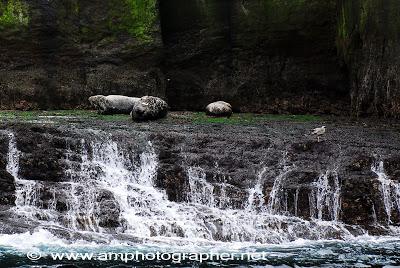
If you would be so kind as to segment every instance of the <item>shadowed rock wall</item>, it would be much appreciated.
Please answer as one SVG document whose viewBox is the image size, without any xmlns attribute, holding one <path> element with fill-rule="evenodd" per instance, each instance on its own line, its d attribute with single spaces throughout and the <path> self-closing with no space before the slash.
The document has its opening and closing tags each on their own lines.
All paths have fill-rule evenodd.
<svg viewBox="0 0 400 268">
<path fill-rule="evenodd" d="M 198 1 L 168 0 L 161 2 L 160 8 L 163 34 L 166 51 L 166 75 L 171 79 L 167 87 L 168 96 L 172 107 L 183 109 L 202 109 L 209 101 L 225 99 L 242 111 L 263 112 L 281 112 L 304 113 L 310 112 L 333 113 L 346 113 L 347 103 L 346 79 L 342 74 L 335 46 L 336 24 L 336 1 L 330 1 L 218 1 L 214 0 Z"/>
<path fill-rule="evenodd" d="M 113 94 L 138 95 L 151 94 L 163 97 L 162 75 L 157 66 L 160 59 L 161 40 L 159 31 L 156 4 L 155 0 L 138 1 L 134 0 L 86 1 L 31 1 L 11 0 L 1 2 L 0 10 L 10 10 L 11 22 L 5 23 L 0 19 L 0 108 L 20 108 L 24 109 L 35 108 L 69 108 L 87 105 L 87 97 L 94 94 Z M 27 17 L 24 22 L 19 20 L 20 13 Z"/>
<path fill-rule="evenodd" d="M 207 103 L 220 99 L 230 101 L 237 110 L 245 112 L 302 113 L 318 113 L 399 116 L 400 99 L 398 87 L 400 4 L 394 0 L 343 1 L 339 0 L 161 0 L 92 0 L 88 1 L 0 0 L 0 109 L 69 108 L 88 107 L 87 97 L 94 94 L 156 95 L 167 99 L 173 110 L 202 110 Z"/>
<path fill-rule="evenodd" d="M 338 44 L 339 50 L 349 70 L 349 74 L 351 82 L 351 94 L 352 110 L 355 115 L 369 115 L 373 114 L 378 115 L 399 117 L 400 113 L 400 82 L 399 78 L 400 68 L 400 2 L 395 0 L 354 0 L 350 1 L 340 1 L 339 9 Z"/>
</svg>

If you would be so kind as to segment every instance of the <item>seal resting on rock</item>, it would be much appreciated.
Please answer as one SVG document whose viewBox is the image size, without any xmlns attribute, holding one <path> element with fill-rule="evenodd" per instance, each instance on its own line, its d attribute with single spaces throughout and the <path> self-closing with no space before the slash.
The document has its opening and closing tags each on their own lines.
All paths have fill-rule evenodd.
<svg viewBox="0 0 400 268">
<path fill-rule="evenodd" d="M 230 117 L 232 114 L 232 107 L 229 103 L 222 101 L 218 101 L 216 102 L 210 103 L 206 108 L 206 114 L 210 116 L 221 117 Z"/>
<path fill-rule="evenodd" d="M 111 95 L 107 96 L 99 95 L 89 97 L 89 103 L 97 109 L 100 114 L 130 114 L 133 108 L 134 104 L 138 102 L 139 98 L 123 96 L 121 95 Z"/>
<path fill-rule="evenodd" d="M 138 102 L 135 103 L 131 112 L 131 116 L 134 121 L 140 121 L 153 120 L 162 118 L 166 116 L 168 111 L 168 105 L 165 101 L 160 98 L 151 96 L 145 96 L 141 98 L 140 98 Z"/>
</svg>

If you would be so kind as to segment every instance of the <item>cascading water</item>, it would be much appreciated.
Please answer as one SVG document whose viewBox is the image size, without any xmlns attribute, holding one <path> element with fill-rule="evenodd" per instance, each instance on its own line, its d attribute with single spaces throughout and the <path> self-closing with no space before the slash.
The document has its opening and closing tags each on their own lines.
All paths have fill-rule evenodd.
<svg viewBox="0 0 400 268">
<path fill-rule="evenodd" d="M 309 197 L 310 201 L 310 215 L 314 218 L 320 220 L 324 220 L 324 213 L 326 210 L 326 217 L 331 220 L 338 221 L 339 217 L 340 207 L 340 193 L 341 189 L 338 174 L 335 168 L 333 171 L 328 169 L 325 173 L 321 174 L 318 179 L 314 184 L 314 188 L 311 193 Z"/>
<path fill-rule="evenodd" d="M 336 238 L 356 239 L 339 220 L 340 202 L 340 182 L 336 169 L 326 171 L 311 185 L 310 199 L 314 210 L 312 214 L 314 219 L 306 220 L 297 217 L 300 187 L 294 188 L 294 211 L 292 216 L 288 210 L 288 195 L 285 188 L 286 179 L 296 167 L 289 164 L 285 154 L 278 169 L 271 192 L 266 196 L 265 187 L 270 169 L 275 167 L 261 166 L 252 188 L 248 189 L 243 206 L 239 208 L 232 204 L 231 190 L 239 190 L 222 173 L 210 179 L 204 170 L 198 166 L 187 166 L 187 201 L 180 203 L 169 201 L 165 190 L 156 187 L 157 172 L 159 165 L 156 151 L 151 142 L 143 142 L 140 152 L 131 151 L 120 145 L 112 135 L 102 132 L 97 132 L 68 145 L 65 154 L 65 181 L 46 184 L 38 181 L 27 181 L 19 177 L 19 159 L 23 153 L 18 151 L 15 136 L 8 133 L 9 143 L 7 171 L 15 177 L 17 199 L 14 211 L 19 215 L 38 223 L 31 239 L 41 239 L 47 237 L 56 243 L 63 244 L 53 231 L 57 229 L 77 233 L 82 237 L 120 244 L 140 241 L 154 245 L 165 243 L 175 245 L 215 246 L 220 245 L 225 249 L 273 243 L 296 243 L 290 245 L 301 250 L 305 239 L 315 240 Z M 391 200 L 390 211 L 395 204 L 399 205 L 399 186 L 390 181 L 390 191 L 385 200 Z M 373 168 L 385 183 L 389 179 L 384 176 L 383 163 Z M 7 244 L 18 236 L 2 236 L 0 242 Z M 313 245 L 319 255 L 321 250 L 326 253 L 325 243 L 320 246 Z M 43 200 L 42 193 L 46 193 L 47 199 Z M 283 247 L 282 251 L 287 253 L 288 248 Z M 54 234 L 49 234 L 44 230 L 50 230 Z M 20 234 L 23 238 L 29 234 Z M 293 251 L 290 256 L 298 254 Z"/>
<path fill-rule="evenodd" d="M 200 204 L 211 206 L 215 207 L 214 194 L 214 186 L 210 183 L 206 181 L 206 175 L 202 168 L 195 167 L 190 167 L 187 172 L 188 174 L 190 191 L 187 198 L 190 202 Z"/>
<path fill-rule="evenodd" d="M 9 141 L 8 144 L 8 148 L 7 163 L 6 170 L 13 176 L 15 180 L 15 184 L 16 188 L 15 193 L 16 198 L 15 203 L 16 207 L 15 208 L 19 214 L 26 215 L 30 217 L 37 212 L 35 207 L 38 203 L 40 193 L 39 188 L 36 181 L 32 181 L 21 179 L 19 176 L 19 164 L 21 152 L 17 149 L 16 136 L 12 133 L 7 133 Z"/>
<path fill-rule="evenodd" d="M 318 220 L 327 220 L 338 221 L 340 209 L 340 193 L 341 189 L 338 174 L 335 168 L 332 170 L 328 169 L 325 173 L 321 174 L 315 182 L 311 186 L 311 192 L 309 193 L 310 217 Z M 284 189 L 286 176 L 297 168 L 293 165 L 287 165 L 287 153 L 285 153 L 280 164 L 281 168 L 280 174 L 275 178 L 273 187 L 269 195 L 267 210 L 270 214 L 288 214 L 288 197 L 289 193 Z M 297 216 L 298 212 L 298 200 L 300 191 L 300 187 L 296 187 L 294 195 L 294 216 Z M 328 215 L 324 215 L 325 210 Z"/>
<path fill-rule="evenodd" d="M 264 175 L 267 170 L 266 166 L 258 173 L 257 177 L 257 181 L 256 184 L 253 188 L 249 189 L 248 198 L 248 203 L 246 209 L 247 210 L 249 211 L 262 210 L 265 208 L 265 202 L 264 198 L 265 198 L 263 191 L 263 179 Z"/>
<path fill-rule="evenodd" d="M 259 172 L 258 179 L 254 188 L 248 190 L 248 204 L 242 209 L 232 209 L 229 198 L 225 196 L 226 187 L 235 187 L 225 182 L 210 183 L 206 179 L 206 173 L 199 167 L 188 167 L 189 190 L 187 203 L 178 203 L 169 201 L 164 190 L 154 187 L 158 163 L 157 157 L 151 143 L 147 143 L 137 162 L 132 162 L 131 152 L 123 150 L 110 135 L 96 133 L 98 137 L 91 140 L 80 140 L 80 161 L 71 161 L 72 150 L 67 149 L 65 160 L 69 167 L 65 172 L 67 180 L 48 186 L 45 190 L 40 182 L 32 182 L 32 187 L 21 186 L 17 191 L 18 200 L 26 200 L 15 203 L 18 211 L 28 205 L 35 211 L 28 216 L 39 220 L 43 220 L 43 224 L 53 224 L 77 231 L 86 231 L 105 234 L 111 232 L 110 219 L 119 232 L 136 237 L 159 239 L 163 237 L 186 239 L 197 241 L 275 242 L 289 241 L 302 237 L 305 233 L 310 237 L 324 237 L 328 225 L 311 224 L 299 218 L 275 215 L 274 211 L 282 201 L 279 193 L 280 181 L 294 168 L 282 162 L 282 172 L 275 180 L 274 188 L 270 196 L 268 206 L 264 203 L 265 198 L 262 187 L 267 166 Z M 18 157 L 20 153 L 16 148 L 15 139 L 10 139 L 9 162 L 9 169 L 16 177 L 18 173 Z M 108 204 L 115 210 L 111 217 L 104 218 L 101 201 L 106 195 Z M 40 196 L 30 194 L 34 192 L 45 191 L 52 193 L 53 198 L 44 204 L 40 200 Z M 59 213 L 59 208 L 63 203 L 65 211 Z M 224 198 L 217 197 L 223 193 Z"/>
<path fill-rule="evenodd" d="M 284 152 L 283 157 L 280 163 L 281 168 L 282 170 L 279 175 L 275 178 L 274 184 L 269 196 L 268 204 L 267 208 L 268 212 L 272 214 L 276 214 L 285 211 L 287 211 L 287 198 L 286 193 L 283 189 L 283 184 L 286 177 L 289 173 L 295 169 L 295 166 L 291 165 L 292 166 L 288 165 L 287 160 L 287 152 Z"/>
<path fill-rule="evenodd" d="M 384 166 L 384 162 L 381 160 L 376 160 L 371 167 L 371 171 L 375 173 L 378 177 L 378 181 L 380 182 L 380 189 L 385 210 L 387 217 L 388 224 L 392 224 L 392 216 L 393 210 L 396 206 L 400 214 L 400 183 L 394 181 L 389 178 L 385 171 Z"/>
<path fill-rule="evenodd" d="M 218 208 L 231 208 L 231 202 L 229 198 L 226 193 L 227 187 L 229 187 L 224 176 L 221 181 L 213 183 L 208 182 L 206 176 L 207 176 L 205 172 L 202 168 L 198 167 L 193 167 L 191 166 L 187 168 L 187 174 L 189 185 L 189 191 L 187 194 L 187 199 L 189 203 L 195 204 L 199 204 L 211 207 Z M 218 163 L 216 163 L 215 167 L 218 171 Z M 214 180 L 216 180 L 216 175 L 214 175 Z"/>
<path fill-rule="evenodd" d="M 19 157 L 20 153 L 18 150 L 16 146 L 16 142 L 15 135 L 12 133 L 8 133 L 9 144 L 8 145 L 7 165 L 6 168 L 9 173 L 16 179 L 20 178 L 18 174 L 19 170 Z"/>
</svg>

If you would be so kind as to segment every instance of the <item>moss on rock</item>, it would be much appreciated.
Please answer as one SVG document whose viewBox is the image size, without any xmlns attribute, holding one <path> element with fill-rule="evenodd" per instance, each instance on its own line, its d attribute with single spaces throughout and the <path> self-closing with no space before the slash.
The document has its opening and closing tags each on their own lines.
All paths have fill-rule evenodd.
<svg viewBox="0 0 400 268">
<path fill-rule="evenodd" d="M 8 0 L 6 1 L 0 1 L 0 29 L 8 28 L 17 29 L 28 26 L 29 22 L 29 10 L 28 5 L 24 2 L 20 0 Z"/>
<path fill-rule="evenodd" d="M 115 0 L 110 2 L 112 6 L 110 6 L 110 10 L 109 27 L 112 32 L 117 33 L 127 33 L 131 36 L 143 40 L 150 40 L 151 38 L 154 26 L 157 19 L 157 14 L 156 10 L 157 6 L 157 0 Z"/>
</svg>

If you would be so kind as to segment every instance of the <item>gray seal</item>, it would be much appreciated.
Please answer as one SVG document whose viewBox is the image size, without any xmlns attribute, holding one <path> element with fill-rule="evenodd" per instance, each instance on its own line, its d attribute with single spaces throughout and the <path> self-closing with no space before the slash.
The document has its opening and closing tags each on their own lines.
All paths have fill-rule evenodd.
<svg viewBox="0 0 400 268">
<path fill-rule="evenodd" d="M 97 109 L 100 114 L 130 114 L 133 108 L 134 104 L 138 102 L 140 98 L 117 95 L 111 95 L 107 96 L 99 95 L 89 97 L 89 101 L 93 107 Z"/>
<path fill-rule="evenodd" d="M 135 104 L 131 112 L 131 116 L 134 121 L 139 121 L 154 120 L 166 117 L 168 110 L 168 105 L 165 101 L 160 98 L 151 96 L 145 96 L 141 98 Z"/>
<path fill-rule="evenodd" d="M 232 108 L 231 104 L 228 103 L 223 101 L 219 101 L 211 103 L 206 107 L 206 114 L 210 116 L 221 117 L 230 117 L 232 114 Z"/>
</svg>

